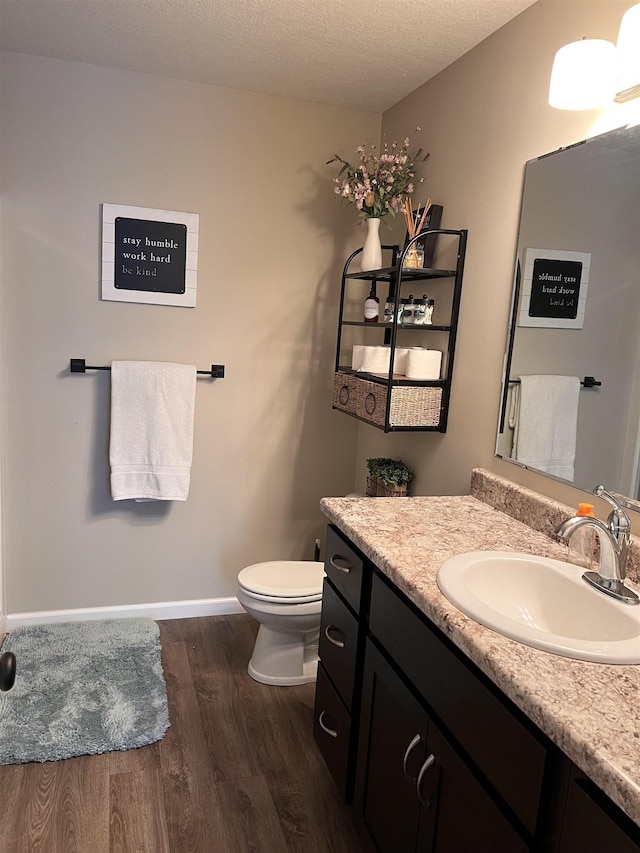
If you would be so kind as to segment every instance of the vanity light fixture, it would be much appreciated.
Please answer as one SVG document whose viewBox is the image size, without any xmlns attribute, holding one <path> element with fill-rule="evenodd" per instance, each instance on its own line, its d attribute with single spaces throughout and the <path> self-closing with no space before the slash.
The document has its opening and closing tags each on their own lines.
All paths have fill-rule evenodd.
<svg viewBox="0 0 640 853">
<path fill-rule="evenodd" d="M 616 47 L 607 40 L 585 38 L 585 39 L 564 45 L 556 54 L 553 65 L 549 93 L 549 104 L 557 109 L 570 110 L 583 110 L 600 108 L 613 101 L 616 90 Z"/>
<path fill-rule="evenodd" d="M 552 70 L 549 94 L 549 104 L 553 107 L 566 110 L 581 110 L 601 108 L 613 102 L 622 102 L 640 96 L 640 2 L 626 11 L 620 25 L 617 45 L 605 40 L 588 38 L 565 45 L 556 54 Z"/>
<path fill-rule="evenodd" d="M 617 49 L 619 68 L 619 83 L 615 100 L 621 102 L 640 96 L 640 2 L 630 8 L 623 16 L 618 36 Z"/>
</svg>

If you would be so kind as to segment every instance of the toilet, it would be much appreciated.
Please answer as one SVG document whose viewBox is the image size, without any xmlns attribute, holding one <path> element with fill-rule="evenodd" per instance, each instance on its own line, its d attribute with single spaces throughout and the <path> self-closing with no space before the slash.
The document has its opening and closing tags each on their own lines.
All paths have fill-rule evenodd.
<svg viewBox="0 0 640 853">
<path fill-rule="evenodd" d="M 240 604 L 260 625 L 252 656 L 248 666 L 249 675 L 258 682 L 270 685 L 297 685 L 316 681 L 318 660 L 318 645 L 324 573 L 324 563 L 311 561 L 272 561 L 254 564 L 243 569 L 239 572 L 237 597 Z"/>
</svg>

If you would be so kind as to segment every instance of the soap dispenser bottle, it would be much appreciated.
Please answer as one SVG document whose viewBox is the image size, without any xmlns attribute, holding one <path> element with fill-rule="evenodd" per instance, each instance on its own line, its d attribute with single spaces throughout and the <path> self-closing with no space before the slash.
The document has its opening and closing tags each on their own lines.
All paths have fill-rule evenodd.
<svg viewBox="0 0 640 853">
<path fill-rule="evenodd" d="M 586 526 L 581 528 L 576 529 L 569 542 L 567 561 L 590 570 L 594 567 L 596 548 L 596 533 L 593 528 Z M 580 503 L 575 515 L 578 517 L 584 516 L 596 518 L 593 511 L 593 505 L 588 503 Z"/>
<path fill-rule="evenodd" d="M 376 281 L 372 281 L 369 295 L 366 299 L 364 305 L 364 321 L 370 323 L 377 323 L 379 319 L 380 301 L 376 293 Z"/>
</svg>

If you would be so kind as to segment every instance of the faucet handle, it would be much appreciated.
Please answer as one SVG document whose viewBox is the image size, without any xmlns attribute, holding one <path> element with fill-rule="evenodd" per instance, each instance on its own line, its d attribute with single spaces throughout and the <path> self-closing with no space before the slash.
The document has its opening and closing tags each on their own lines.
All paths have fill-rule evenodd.
<svg viewBox="0 0 640 853">
<path fill-rule="evenodd" d="M 611 530 L 617 533 L 630 533 L 631 521 L 620 501 L 602 485 L 598 485 L 593 490 L 593 494 L 606 500 L 613 508 L 608 517 L 608 524 Z"/>
</svg>

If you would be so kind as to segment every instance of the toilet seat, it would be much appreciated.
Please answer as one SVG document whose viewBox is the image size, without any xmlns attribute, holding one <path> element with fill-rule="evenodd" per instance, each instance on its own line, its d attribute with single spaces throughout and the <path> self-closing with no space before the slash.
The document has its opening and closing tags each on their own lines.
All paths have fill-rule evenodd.
<svg viewBox="0 0 640 853">
<path fill-rule="evenodd" d="M 255 564 L 245 568 L 238 574 L 238 584 L 245 594 L 253 599 L 277 603 L 307 603 L 321 600 L 324 575 L 324 563 L 311 561 L 273 561 Z"/>
</svg>

